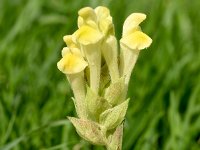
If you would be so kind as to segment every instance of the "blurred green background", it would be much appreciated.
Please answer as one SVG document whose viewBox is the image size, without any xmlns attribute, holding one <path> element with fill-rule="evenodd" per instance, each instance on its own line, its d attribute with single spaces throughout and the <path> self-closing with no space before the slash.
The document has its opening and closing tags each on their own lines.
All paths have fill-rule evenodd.
<svg viewBox="0 0 200 150">
<path fill-rule="evenodd" d="M 65 45 L 62 39 L 64 35 L 73 33 L 77 28 L 76 22 L 78 10 L 85 6 L 95 7 L 101 5 L 107 6 L 110 10 L 115 24 L 117 38 L 120 39 L 122 30 L 123 23 L 126 17 L 133 12 L 142 12 L 147 14 L 147 19 L 142 25 L 143 31 L 152 37 L 153 43 L 149 49 L 142 51 L 132 75 L 129 91 L 130 102 L 125 123 L 123 143 L 123 150 L 200 150 L 200 13 L 199 9 L 200 5 L 200 0 L 86 0 L 0 0 L 0 150 L 7 150 L 11 149 L 18 150 L 53 150 L 57 149 L 66 150 L 92 149 L 99 150 L 103 148 L 92 146 L 79 138 L 71 124 L 67 121 L 66 116 L 75 116 L 74 107 L 71 99 L 72 93 L 64 75 L 57 69 L 56 64 L 61 57 L 60 52 Z"/>
</svg>

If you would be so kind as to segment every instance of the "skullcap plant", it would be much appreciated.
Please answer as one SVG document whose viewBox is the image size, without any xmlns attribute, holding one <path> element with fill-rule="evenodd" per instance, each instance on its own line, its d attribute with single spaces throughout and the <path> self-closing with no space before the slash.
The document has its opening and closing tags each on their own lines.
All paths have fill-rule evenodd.
<svg viewBox="0 0 200 150">
<path fill-rule="evenodd" d="M 73 117 L 68 117 L 68 118 L 74 126 L 78 134 L 84 139 L 95 145 L 100 145 L 104 146 L 109 150 L 122 150 L 123 122 L 128 107 L 129 99 L 126 98 L 130 76 L 141 50 L 150 46 L 153 40 L 140 29 L 140 23 L 146 19 L 146 15 L 141 13 L 133 13 L 124 21 L 122 37 L 120 40 L 120 50 L 118 50 L 118 45 L 114 30 L 114 26 L 112 22 L 112 18 L 109 11 L 110 10 L 105 7 L 100 6 L 94 9 L 88 7 L 82 8 L 78 13 L 78 29 L 71 35 L 66 35 L 63 39 L 67 45 L 62 51 L 62 58 L 57 64 L 58 69 L 65 74 L 72 88 L 74 96 L 73 100 L 77 114 L 77 118 Z"/>
</svg>

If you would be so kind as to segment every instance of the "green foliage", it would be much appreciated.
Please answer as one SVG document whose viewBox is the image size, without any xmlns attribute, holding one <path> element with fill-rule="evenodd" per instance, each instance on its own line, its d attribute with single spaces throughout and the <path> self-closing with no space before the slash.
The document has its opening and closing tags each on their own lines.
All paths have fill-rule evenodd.
<svg viewBox="0 0 200 150">
<path fill-rule="evenodd" d="M 172 0 L 141 0 L 139 1 L 133 0 L 49 0 L 1 0 L 0 3 L 0 149 L 5 150 L 37 149 L 50 150 L 60 149 L 64 150 L 79 149 L 94 149 L 99 150 L 103 148 L 99 147 L 94 147 L 79 138 L 72 126 L 68 121 L 66 116 L 75 116 L 74 106 L 71 98 L 72 94 L 64 75 L 58 71 L 56 64 L 60 57 L 60 52 L 64 44 L 62 37 L 67 34 L 71 34 L 76 28 L 77 11 L 84 6 L 93 6 L 104 5 L 110 8 L 113 17 L 118 39 L 121 37 L 121 33 L 123 22 L 128 15 L 133 12 L 143 12 L 147 14 L 147 20 L 141 25 L 143 29 L 153 40 L 153 44 L 149 49 L 142 52 L 138 60 L 131 79 L 128 98 L 130 96 L 129 106 L 125 123 L 123 142 L 123 150 L 189 150 L 187 149 L 196 150 L 200 149 L 200 51 L 200 13 L 199 8 L 200 2 L 197 0 Z"/>
</svg>

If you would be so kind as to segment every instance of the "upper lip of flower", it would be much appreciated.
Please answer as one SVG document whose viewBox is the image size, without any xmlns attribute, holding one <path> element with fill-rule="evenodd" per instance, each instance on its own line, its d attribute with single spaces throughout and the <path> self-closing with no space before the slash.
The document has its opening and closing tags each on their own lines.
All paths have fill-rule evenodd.
<svg viewBox="0 0 200 150">
<path fill-rule="evenodd" d="M 73 39 L 73 35 L 65 35 L 63 38 L 64 42 L 66 43 L 69 48 L 78 48 L 78 46 L 75 40 Z"/>
<path fill-rule="evenodd" d="M 124 23 L 123 28 L 123 36 L 127 35 L 128 34 L 129 34 L 135 30 L 138 30 L 140 23 L 144 21 L 146 19 L 146 15 L 142 13 L 132 13 L 132 14 L 128 16 Z"/>
</svg>

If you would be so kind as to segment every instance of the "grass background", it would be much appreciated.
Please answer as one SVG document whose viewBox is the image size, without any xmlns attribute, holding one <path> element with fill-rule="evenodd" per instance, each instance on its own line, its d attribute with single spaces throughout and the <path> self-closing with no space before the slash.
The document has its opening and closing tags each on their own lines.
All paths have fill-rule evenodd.
<svg viewBox="0 0 200 150">
<path fill-rule="evenodd" d="M 147 50 L 142 51 L 136 66 L 132 75 L 129 91 L 130 102 L 125 123 L 123 143 L 123 150 L 200 150 L 200 13 L 199 8 L 200 4 L 200 0 L 142 0 L 138 1 L 134 0 L 0 0 L 0 150 L 27 150 L 31 149 L 42 150 L 53 150 L 57 149 L 66 150 L 90 149 L 101 150 L 101 147 L 92 146 L 79 138 L 71 124 L 67 121 L 66 116 L 75 116 L 74 107 L 71 99 L 72 93 L 68 84 L 63 74 L 57 70 L 56 63 L 61 57 L 60 53 L 65 44 L 61 39 L 64 35 L 73 33 L 76 29 L 77 10 L 85 6 L 95 7 L 99 5 L 107 6 L 111 11 L 115 25 L 117 38 L 120 40 L 123 23 L 126 17 L 133 12 L 143 12 L 147 14 L 148 18 L 142 25 L 143 31 L 153 38 L 153 45 Z"/>
</svg>

